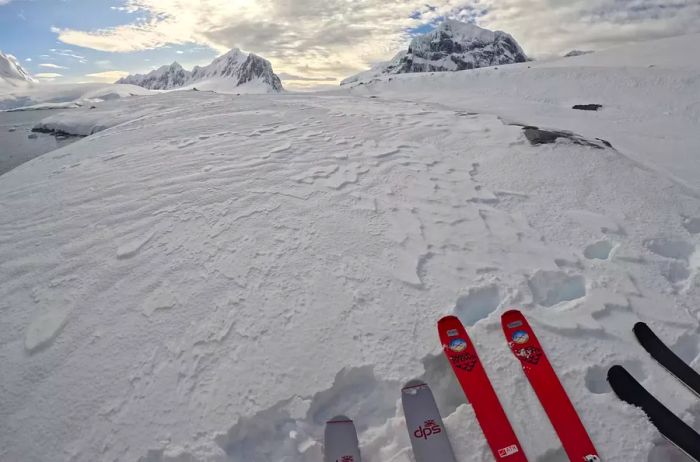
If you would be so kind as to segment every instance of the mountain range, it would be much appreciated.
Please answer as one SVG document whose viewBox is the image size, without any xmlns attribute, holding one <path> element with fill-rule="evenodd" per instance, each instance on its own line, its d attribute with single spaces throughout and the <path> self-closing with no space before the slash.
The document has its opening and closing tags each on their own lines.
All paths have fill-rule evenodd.
<svg viewBox="0 0 700 462">
<path fill-rule="evenodd" d="M 252 53 L 247 53 L 236 48 L 217 58 L 210 64 L 203 67 L 197 66 L 191 71 L 187 71 L 177 62 L 163 66 L 146 74 L 129 75 L 117 81 L 118 84 L 131 84 L 154 90 L 163 90 L 192 87 L 201 90 L 225 90 L 246 93 L 266 93 L 284 91 L 278 76 L 274 73 L 270 62 L 263 58 Z"/>
<path fill-rule="evenodd" d="M 434 72 L 455 71 L 527 61 L 527 57 L 518 43 L 511 35 L 501 31 L 492 31 L 475 25 L 454 20 L 445 20 L 434 30 L 426 34 L 414 37 L 407 50 L 400 52 L 387 62 L 377 64 L 369 70 L 350 77 L 342 81 L 340 85 L 356 84 L 386 74 L 396 74 L 416 72 Z"/>
</svg>

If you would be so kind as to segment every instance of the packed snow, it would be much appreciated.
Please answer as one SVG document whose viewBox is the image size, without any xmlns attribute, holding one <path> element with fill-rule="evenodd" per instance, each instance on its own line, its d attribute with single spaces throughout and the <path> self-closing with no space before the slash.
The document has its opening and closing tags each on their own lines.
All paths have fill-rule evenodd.
<svg viewBox="0 0 700 462">
<path fill-rule="evenodd" d="M 700 427 L 698 398 L 654 362 L 635 340 L 631 330 L 637 320 L 647 321 L 680 356 L 697 367 L 700 355 L 698 330 L 700 283 L 699 63 L 687 59 L 699 36 L 689 36 L 539 64 L 524 64 L 450 73 L 393 76 L 349 90 L 312 94 L 228 95 L 211 92 L 179 91 L 103 102 L 94 109 L 72 109 L 41 124 L 92 135 L 0 175 L 0 355 L 2 359 L 0 461 L 62 460 L 311 462 L 321 460 L 324 420 L 346 414 L 356 422 L 364 461 L 413 461 L 400 404 L 400 386 L 413 378 L 426 381 L 433 389 L 459 461 L 492 461 L 491 453 L 441 351 L 435 321 L 445 314 L 457 314 L 466 325 L 529 460 L 547 462 L 567 460 L 558 440 L 501 332 L 500 313 L 513 306 L 524 310 L 605 462 L 680 462 L 686 457 L 664 440 L 640 411 L 616 399 L 604 377 L 611 364 L 622 364 L 657 397 L 696 429 Z M 573 132 L 550 144 L 532 145 L 522 126 Z M 576 111 L 572 104 L 602 103 L 601 111 Z"/>
</svg>

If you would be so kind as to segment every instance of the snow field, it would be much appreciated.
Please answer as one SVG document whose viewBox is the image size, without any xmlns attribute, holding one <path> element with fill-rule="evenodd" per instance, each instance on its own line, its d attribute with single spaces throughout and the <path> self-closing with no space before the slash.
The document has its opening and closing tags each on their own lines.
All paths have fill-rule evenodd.
<svg viewBox="0 0 700 462">
<path fill-rule="evenodd" d="M 45 122 L 94 134 L 27 163 L 0 177 L 0 354 L 3 365 L 0 394 L 0 460 L 247 461 L 320 461 L 324 421 L 337 414 L 349 415 L 356 423 L 365 461 L 411 462 L 412 456 L 400 404 L 400 387 L 416 377 L 431 385 L 459 461 L 487 462 L 492 456 L 440 348 L 435 323 L 440 316 L 454 313 L 464 321 L 529 460 L 540 462 L 566 461 L 555 434 L 503 336 L 499 316 L 508 307 L 519 307 L 527 315 L 604 461 L 683 461 L 683 456 L 662 439 L 641 412 L 616 399 L 604 378 L 609 366 L 620 363 L 667 406 L 700 429 L 698 399 L 655 363 L 635 340 L 631 330 L 635 320 L 646 320 L 682 358 L 698 366 L 700 195 L 689 176 L 698 166 L 686 149 L 674 153 L 677 170 L 669 171 L 667 161 L 630 148 L 629 140 L 647 131 L 633 116 L 596 120 L 596 114 L 571 113 L 562 101 L 575 90 L 565 75 L 590 75 L 582 72 L 547 75 L 561 85 L 552 102 L 509 96 L 524 125 L 539 124 L 611 141 L 614 148 L 596 149 L 564 141 L 532 147 L 510 117 L 483 112 L 476 94 L 470 104 L 465 72 L 426 81 L 411 76 L 343 94 L 229 96 L 203 92 L 175 92 L 101 103 L 97 109 L 77 109 Z M 695 146 L 698 132 L 679 132 L 675 146 Z M 696 124 L 689 109 L 676 116 L 690 127 Z M 677 91 L 679 101 L 695 83 L 689 80 Z M 662 84 L 655 94 L 675 95 L 673 87 Z M 544 108 L 556 106 L 560 111 L 544 120 Z M 494 97 L 492 111 L 506 105 Z M 616 92 L 598 81 L 607 96 Z"/>
</svg>

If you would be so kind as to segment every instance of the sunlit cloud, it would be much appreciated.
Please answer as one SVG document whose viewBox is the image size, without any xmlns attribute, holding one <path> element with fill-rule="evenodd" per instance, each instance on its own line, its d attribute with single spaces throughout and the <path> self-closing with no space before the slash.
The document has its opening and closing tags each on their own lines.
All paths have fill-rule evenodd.
<svg viewBox="0 0 700 462">
<path fill-rule="evenodd" d="M 34 76 L 40 79 L 44 79 L 53 80 L 53 79 L 63 77 L 63 75 L 58 73 L 36 73 L 38 74 L 34 74 Z"/>
<path fill-rule="evenodd" d="M 86 76 L 92 81 L 102 82 L 109 83 L 113 83 L 121 78 L 126 77 L 130 73 L 125 71 L 112 70 L 108 71 L 86 74 Z"/>
</svg>

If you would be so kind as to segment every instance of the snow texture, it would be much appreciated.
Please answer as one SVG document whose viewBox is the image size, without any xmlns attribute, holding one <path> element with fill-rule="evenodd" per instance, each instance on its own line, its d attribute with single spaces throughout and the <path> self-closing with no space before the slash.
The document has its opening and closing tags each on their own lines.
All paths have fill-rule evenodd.
<svg viewBox="0 0 700 462">
<path fill-rule="evenodd" d="M 191 89 L 195 87 L 200 90 L 212 90 L 220 92 L 247 93 L 259 93 L 278 92 L 283 90 L 280 79 L 273 71 L 270 62 L 252 53 L 245 53 L 238 49 L 233 49 L 217 58 L 209 65 L 202 67 L 196 66 L 191 72 L 183 69 L 179 63 L 175 62 L 170 65 L 163 66 L 145 75 L 130 75 L 117 81 L 118 84 L 131 84 L 154 90 L 165 90 L 181 88 Z"/>
<path fill-rule="evenodd" d="M 499 314 L 511 306 L 525 311 L 601 455 L 607 462 L 677 462 L 684 457 L 661 438 L 642 413 L 615 398 L 604 378 L 610 365 L 623 364 L 655 395 L 697 429 L 700 418 L 697 398 L 648 357 L 630 332 L 635 321 L 647 321 L 680 356 L 698 365 L 700 306 L 700 191 L 697 63 L 686 60 L 700 38 L 696 35 L 537 64 L 451 73 L 404 75 L 348 90 L 314 94 L 232 95 L 182 90 L 106 101 L 93 108 L 72 109 L 41 124 L 91 136 L 23 164 L 0 177 L 0 356 L 3 368 L 0 384 L 0 460 L 35 462 L 53 460 L 310 462 L 321 460 L 324 420 L 342 414 L 355 420 L 365 461 L 413 461 L 400 404 L 400 385 L 415 377 L 431 385 L 459 461 L 491 462 L 491 453 L 442 353 L 435 326 L 440 315 L 456 314 L 464 321 L 529 460 L 547 462 L 566 460 L 557 438 L 501 332 Z M 576 144 L 566 139 L 533 147 L 521 128 L 533 125 L 574 132 L 583 140 L 607 139 L 613 147 Z M 571 111 L 572 103 L 602 101 L 606 111 Z"/>
</svg>

